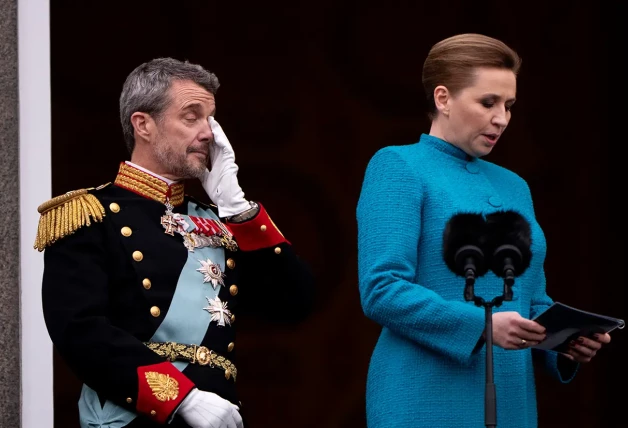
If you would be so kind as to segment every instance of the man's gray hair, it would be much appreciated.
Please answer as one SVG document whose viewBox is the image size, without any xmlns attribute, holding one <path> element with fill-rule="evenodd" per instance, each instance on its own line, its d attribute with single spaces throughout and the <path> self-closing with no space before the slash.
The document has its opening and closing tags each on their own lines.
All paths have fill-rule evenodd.
<svg viewBox="0 0 628 428">
<path fill-rule="evenodd" d="M 136 112 L 141 112 L 149 114 L 156 120 L 160 120 L 160 115 L 166 110 L 169 105 L 168 91 L 173 80 L 189 80 L 199 85 L 215 96 L 219 86 L 219 82 L 216 76 L 199 65 L 168 58 L 157 58 L 140 65 L 129 74 L 124 84 L 120 98 L 120 118 L 124 137 L 129 153 L 133 152 L 135 145 L 134 129 L 130 117 Z"/>
</svg>

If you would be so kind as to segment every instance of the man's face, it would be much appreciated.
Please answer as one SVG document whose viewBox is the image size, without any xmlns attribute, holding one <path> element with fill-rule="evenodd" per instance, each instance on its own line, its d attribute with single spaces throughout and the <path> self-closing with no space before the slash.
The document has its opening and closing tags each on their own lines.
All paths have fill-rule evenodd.
<svg viewBox="0 0 628 428">
<path fill-rule="evenodd" d="M 168 173 L 178 179 L 200 178 L 207 167 L 209 156 L 209 148 L 213 141 L 213 134 L 208 122 L 208 116 L 215 114 L 215 100 L 214 95 L 192 81 L 182 80 L 173 81 L 169 90 L 169 105 L 156 123 L 157 133 L 152 145 L 154 152 L 155 158 Z"/>
</svg>

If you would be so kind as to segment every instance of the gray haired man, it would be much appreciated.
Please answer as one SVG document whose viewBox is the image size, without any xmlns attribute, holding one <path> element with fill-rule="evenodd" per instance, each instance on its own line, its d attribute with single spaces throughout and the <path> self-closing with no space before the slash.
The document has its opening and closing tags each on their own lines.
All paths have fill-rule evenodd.
<svg viewBox="0 0 628 428">
<path fill-rule="evenodd" d="M 84 384 L 79 401 L 81 427 L 106 426 L 110 428 L 154 427 L 168 422 L 172 427 L 235 428 L 246 426 L 236 388 L 237 371 L 235 330 L 236 314 L 255 314 L 294 322 L 304 318 L 312 308 L 314 284 L 311 272 L 270 218 L 263 205 L 246 199 L 238 181 L 234 150 L 220 124 L 215 119 L 218 78 L 200 66 L 163 57 L 140 65 L 126 78 L 120 99 L 120 118 L 130 160 L 121 162 L 113 184 L 71 191 L 42 204 L 36 248 L 44 253 L 43 310 L 50 337 L 63 359 Z M 215 206 L 205 204 L 185 194 L 184 180 L 199 179 Z"/>
</svg>

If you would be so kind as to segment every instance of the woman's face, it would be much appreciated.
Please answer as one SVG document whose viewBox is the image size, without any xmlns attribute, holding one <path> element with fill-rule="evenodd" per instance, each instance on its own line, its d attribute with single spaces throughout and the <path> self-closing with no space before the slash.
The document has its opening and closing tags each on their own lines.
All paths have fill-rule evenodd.
<svg viewBox="0 0 628 428">
<path fill-rule="evenodd" d="M 444 116 L 444 124 L 441 128 L 443 134 L 442 138 L 466 152 L 469 156 L 480 157 L 489 154 L 506 128 L 511 118 L 511 108 L 515 101 L 516 91 L 516 76 L 511 70 L 494 68 L 478 68 L 473 84 L 454 95 L 449 94 L 441 111 Z"/>
</svg>

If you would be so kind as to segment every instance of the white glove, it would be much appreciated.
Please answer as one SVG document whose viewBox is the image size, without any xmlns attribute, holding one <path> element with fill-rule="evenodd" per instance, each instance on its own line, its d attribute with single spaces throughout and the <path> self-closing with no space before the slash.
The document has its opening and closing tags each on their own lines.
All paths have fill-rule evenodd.
<svg viewBox="0 0 628 428">
<path fill-rule="evenodd" d="M 235 153 L 227 137 L 218 122 L 210 115 L 208 120 L 214 136 L 215 143 L 210 145 L 211 171 L 206 170 L 201 180 L 203 188 L 207 193 L 213 203 L 217 205 L 220 217 L 229 217 L 243 212 L 251 208 L 250 204 L 244 197 L 244 193 L 238 183 L 237 178 L 238 167 L 235 162 Z"/>
<path fill-rule="evenodd" d="M 195 387 L 181 403 L 176 413 L 181 416 L 188 425 L 193 428 L 243 428 L 243 422 L 238 410 L 237 406 L 213 393 L 199 390 Z"/>
</svg>

